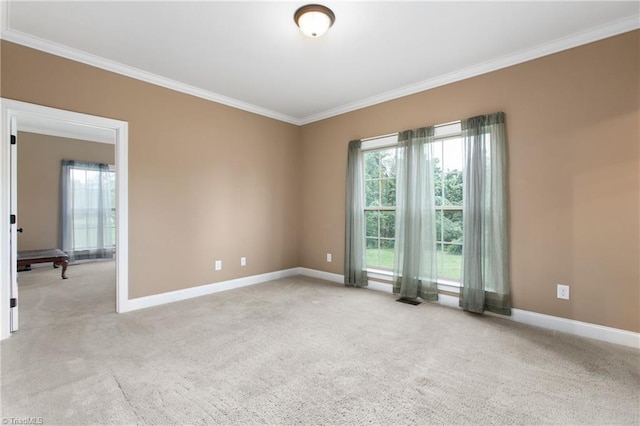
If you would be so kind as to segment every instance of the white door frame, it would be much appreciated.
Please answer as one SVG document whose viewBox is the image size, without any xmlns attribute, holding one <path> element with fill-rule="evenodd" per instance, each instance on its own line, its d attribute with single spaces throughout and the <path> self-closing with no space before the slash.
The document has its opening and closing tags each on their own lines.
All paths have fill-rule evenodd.
<svg viewBox="0 0 640 426">
<path fill-rule="evenodd" d="M 9 256 L 11 262 L 10 267 L 9 297 L 10 303 L 17 299 L 18 290 L 17 285 L 17 222 L 11 219 L 10 224 L 10 241 L 13 242 L 9 247 L 10 251 Z M 12 144 L 10 147 L 10 212 L 12 219 L 17 212 L 17 145 Z M 19 319 L 17 306 L 10 309 L 9 328 L 10 332 L 16 331 L 19 324 Z M 17 126 L 17 116 L 11 116 L 9 123 L 9 133 L 12 142 L 16 138 L 18 133 Z"/>
<path fill-rule="evenodd" d="M 8 99 L 0 98 L 0 106 L 2 118 L 0 149 L 0 341 L 10 336 L 10 311 L 9 304 L 11 279 L 10 224 L 9 226 L 11 193 L 10 184 L 10 131 L 9 127 L 12 117 L 16 117 L 20 130 L 20 117 L 52 119 L 83 126 L 95 127 L 114 131 L 116 175 L 116 283 L 116 313 L 125 312 L 128 299 L 128 122 L 52 108 Z M 20 213 L 18 210 L 18 222 Z"/>
</svg>

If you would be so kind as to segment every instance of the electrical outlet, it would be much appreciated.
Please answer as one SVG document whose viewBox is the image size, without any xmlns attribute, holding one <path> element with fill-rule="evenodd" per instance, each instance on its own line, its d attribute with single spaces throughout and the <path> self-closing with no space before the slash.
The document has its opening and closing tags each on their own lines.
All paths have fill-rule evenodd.
<svg viewBox="0 0 640 426">
<path fill-rule="evenodd" d="M 569 300 L 570 298 L 570 288 L 568 285 L 558 284 L 557 287 L 557 297 L 558 299 L 562 299 Z"/>
<path fill-rule="evenodd" d="M 331 253 L 327 253 L 326 256 L 326 261 L 329 263 L 333 262 L 332 261 L 332 255 Z"/>
<path fill-rule="evenodd" d="M 246 257 L 241 257 L 240 260 L 240 265 L 242 266 L 246 266 Z"/>
<path fill-rule="evenodd" d="M 218 271 L 222 269 L 222 261 L 220 260 L 216 260 L 215 263 L 215 270 Z"/>
</svg>

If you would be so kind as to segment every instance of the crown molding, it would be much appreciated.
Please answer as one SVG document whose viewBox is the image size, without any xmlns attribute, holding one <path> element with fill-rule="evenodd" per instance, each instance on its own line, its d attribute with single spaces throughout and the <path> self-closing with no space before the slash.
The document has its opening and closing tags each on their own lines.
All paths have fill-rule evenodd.
<svg viewBox="0 0 640 426">
<path fill-rule="evenodd" d="M 640 28 L 640 20 L 636 17 L 631 17 L 587 31 L 580 33 L 497 59 L 489 61 L 430 79 L 377 95 L 319 113 L 306 116 L 299 120 L 304 125 L 403 97 L 484 74 L 569 49 L 631 31 Z"/>
<path fill-rule="evenodd" d="M 631 17 L 621 20 L 510 55 L 436 77 L 321 112 L 298 118 L 199 88 L 74 49 L 14 30 L 8 29 L 6 5 L 0 12 L 0 39 L 8 41 L 98 68 L 211 101 L 249 112 L 295 125 L 301 126 L 417 93 L 515 65 L 634 30 L 640 28 L 640 22 L 637 17 Z"/>
<path fill-rule="evenodd" d="M 180 82 L 94 55 L 17 31 L 9 29 L 3 29 L 0 34 L 1 39 L 71 60 L 132 78 L 183 93 L 270 118 L 296 125 L 300 125 L 300 120 L 294 117 L 264 108 Z"/>
</svg>

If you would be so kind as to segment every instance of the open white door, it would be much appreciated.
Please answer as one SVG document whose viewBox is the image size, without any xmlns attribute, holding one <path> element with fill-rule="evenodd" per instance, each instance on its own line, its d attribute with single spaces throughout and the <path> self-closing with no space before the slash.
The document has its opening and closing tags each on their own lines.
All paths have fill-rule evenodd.
<svg viewBox="0 0 640 426">
<path fill-rule="evenodd" d="M 17 122 L 15 116 L 11 116 L 9 128 L 10 128 L 10 210 L 11 217 L 10 224 L 10 305 L 10 332 L 18 331 L 18 297 L 17 274 Z"/>
</svg>

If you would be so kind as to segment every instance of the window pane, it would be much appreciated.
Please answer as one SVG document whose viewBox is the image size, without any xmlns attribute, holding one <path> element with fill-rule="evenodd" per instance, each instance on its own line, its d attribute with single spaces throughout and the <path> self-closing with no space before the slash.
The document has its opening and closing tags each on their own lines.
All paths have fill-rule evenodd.
<svg viewBox="0 0 640 426">
<path fill-rule="evenodd" d="M 395 148 L 383 149 L 364 153 L 365 187 L 365 206 L 368 210 L 364 210 L 366 229 L 366 259 L 368 267 L 393 269 L 395 226 L 395 211 L 381 210 L 374 211 L 369 209 L 382 207 L 386 208 L 395 207 L 396 199 L 396 152 Z"/>
<path fill-rule="evenodd" d="M 445 201 L 445 205 L 456 206 L 462 206 L 462 194 L 463 190 L 462 175 L 462 171 L 458 170 L 454 170 L 446 172 L 444 186 Z"/>
<path fill-rule="evenodd" d="M 444 278 L 459 281 L 461 280 L 462 262 L 462 245 L 458 244 L 443 244 L 442 256 L 443 260 L 442 265 L 443 265 L 438 274 Z"/>
<path fill-rule="evenodd" d="M 69 196 L 72 204 L 71 208 L 73 239 L 72 246 L 75 251 L 99 248 L 99 243 L 104 246 L 114 247 L 115 242 L 115 172 L 105 172 L 93 169 L 89 170 L 81 168 L 70 168 L 71 183 Z M 111 198 L 111 207 L 108 200 L 102 200 L 103 194 L 108 194 Z"/>
<path fill-rule="evenodd" d="M 365 179 L 374 179 L 380 177 L 380 160 L 378 152 L 364 152 L 365 170 Z"/>
<path fill-rule="evenodd" d="M 379 217 L 380 213 L 377 211 L 365 211 L 366 231 L 366 236 L 369 237 L 375 237 L 375 238 L 379 237 Z"/>
<path fill-rule="evenodd" d="M 380 241 L 379 262 L 378 266 L 385 268 L 393 269 L 394 257 L 394 240 L 390 239 L 381 239 Z"/>
<path fill-rule="evenodd" d="M 462 138 L 446 140 L 442 142 L 442 167 L 443 191 L 443 205 L 449 205 L 462 206 L 462 171 L 463 167 Z"/>
<path fill-rule="evenodd" d="M 98 229 L 94 227 L 90 227 L 92 228 L 87 228 L 88 237 L 87 241 L 88 245 L 88 248 L 97 248 L 98 246 L 97 239 L 98 241 Z"/>
<path fill-rule="evenodd" d="M 74 192 L 70 195 L 73 197 L 73 202 L 74 208 L 81 209 L 86 209 L 89 205 L 87 192 L 81 189 L 75 189 L 81 184 L 77 184 L 74 188 Z"/>
<path fill-rule="evenodd" d="M 395 238 L 395 211 L 381 211 L 380 214 L 380 237 L 389 238 Z"/>
<path fill-rule="evenodd" d="M 79 229 L 85 229 L 87 226 L 87 219 L 85 215 L 80 213 L 81 212 L 74 212 L 73 215 L 73 226 L 74 232 Z"/>
<path fill-rule="evenodd" d="M 380 178 L 391 178 L 395 179 L 396 173 L 396 153 L 395 148 L 391 149 L 380 151 Z"/>
<path fill-rule="evenodd" d="M 98 226 L 99 217 L 98 216 L 98 209 L 97 209 L 91 208 L 93 209 L 87 209 L 86 216 L 87 214 L 87 226 L 95 230 Z"/>
<path fill-rule="evenodd" d="M 373 207 L 380 206 L 380 180 L 370 180 L 365 182 L 365 187 L 366 207 Z"/>
<path fill-rule="evenodd" d="M 367 267 L 376 267 L 379 263 L 379 240 L 375 238 L 366 238 L 366 257 Z"/>
<path fill-rule="evenodd" d="M 381 187 L 381 205 L 384 206 L 394 207 L 396 203 L 396 182 L 395 178 L 393 179 L 384 179 L 380 181 Z"/>
<path fill-rule="evenodd" d="M 462 138 L 440 140 L 434 147 L 434 191 L 436 198 L 436 206 L 450 207 L 454 206 L 461 208 L 457 210 L 436 210 L 436 236 L 438 243 L 437 258 L 438 278 L 457 281 L 461 280 L 463 224 L 462 220 L 463 190 L 463 145 Z"/>
<path fill-rule="evenodd" d="M 71 174 L 72 183 L 73 185 L 82 184 L 83 186 L 85 179 L 85 172 L 82 170 L 72 169 L 70 170 Z"/>
<path fill-rule="evenodd" d="M 367 267 L 375 267 L 378 263 L 378 250 L 376 249 L 367 249 L 366 252 L 366 259 Z"/>
<path fill-rule="evenodd" d="M 378 239 L 374 238 L 367 238 L 366 241 L 367 249 L 373 249 L 377 250 L 378 249 L 379 241 Z"/>
<path fill-rule="evenodd" d="M 395 211 L 365 211 L 365 217 L 367 229 L 366 246 L 366 258 L 368 267 L 392 269 L 394 259 L 395 215 Z"/>
<path fill-rule="evenodd" d="M 443 213 L 443 242 L 462 242 L 462 210 L 444 210 Z"/>
</svg>

